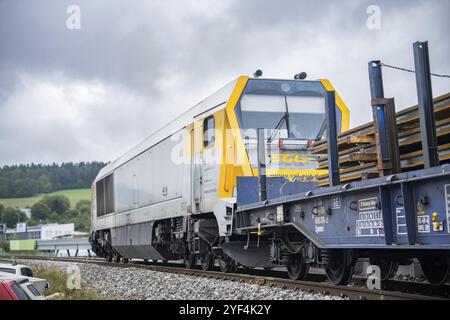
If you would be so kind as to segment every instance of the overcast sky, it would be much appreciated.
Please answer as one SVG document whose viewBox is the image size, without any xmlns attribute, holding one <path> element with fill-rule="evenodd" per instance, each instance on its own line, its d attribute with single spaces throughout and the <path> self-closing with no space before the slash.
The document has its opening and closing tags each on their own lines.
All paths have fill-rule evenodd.
<svg viewBox="0 0 450 320">
<path fill-rule="evenodd" d="M 367 62 L 373 59 L 408 68 L 413 68 L 412 42 L 429 40 L 431 66 L 432 72 L 450 74 L 450 0 L 401 1 L 326 1 L 196 0 L 130 1 L 90 0 L 84 1 L 0 0 L 0 165 L 20 163 L 45 163 L 69 161 L 113 160 L 180 113 L 240 75 L 251 75 L 257 68 L 262 69 L 265 77 L 288 78 L 301 71 L 307 71 L 309 79 L 329 78 L 350 109 L 352 126 L 371 120 Z M 396 98 L 397 110 L 413 105 L 417 101 L 414 75 L 385 68 L 385 94 Z M 367 29 L 367 7 L 374 4 L 381 8 L 381 29 Z M 81 29 L 68 29 L 66 23 L 69 16 L 66 12 L 68 5 L 78 5 L 81 10 Z M 450 91 L 450 79 L 433 78 L 433 92 L 436 96 Z"/>
</svg>

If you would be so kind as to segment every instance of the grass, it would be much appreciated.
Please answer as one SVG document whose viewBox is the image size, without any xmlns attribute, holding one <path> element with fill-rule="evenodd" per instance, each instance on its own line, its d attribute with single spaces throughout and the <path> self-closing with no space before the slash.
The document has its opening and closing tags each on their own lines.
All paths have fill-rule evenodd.
<svg viewBox="0 0 450 320">
<path fill-rule="evenodd" d="M 34 276 L 40 278 L 47 279 L 49 283 L 49 288 L 46 289 L 44 293 L 47 297 L 52 294 L 57 293 L 63 294 L 63 296 L 58 299 L 65 300 L 109 300 L 109 297 L 105 296 L 99 295 L 85 288 L 83 284 L 82 284 L 80 289 L 69 289 L 67 286 L 67 281 L 68 277 L 65 271 L 59 268 L 51 268 L 40 266 L 35 266 L 31 268 L 33 269 Z"/>
<path fill-rule="evenodd" d="M 81 189 L 63 190 L 54 192 L 49 194 L 50 195 L 58 194 L 59 195 L 63 195 L 67 196 L 70 200 L 72 208 L 74 207 L 78 201 L 83 200 L 91 200 L 91 191 L 88 187 L 87 189 Z M 42 199 L 46 195 L 38 195 L 33 197 L 21 198 L 8 198 L 4 199 L 0 198 L 0 204 L 2 204 L 6 207 L 31 207 L 35 203 Z"/>
</svg>

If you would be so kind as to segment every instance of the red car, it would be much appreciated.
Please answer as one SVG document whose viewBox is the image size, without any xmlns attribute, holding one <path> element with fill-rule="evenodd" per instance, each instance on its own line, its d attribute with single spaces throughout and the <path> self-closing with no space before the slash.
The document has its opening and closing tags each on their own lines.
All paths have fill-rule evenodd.
<svg viewBox="0 0 450 320">
<path fill-rule="evenodd" d="M 29 296 L 26 293 L 16 282 L 15 280 L 0 280 L 0 300 L 30 300 Z"/>
</svg>

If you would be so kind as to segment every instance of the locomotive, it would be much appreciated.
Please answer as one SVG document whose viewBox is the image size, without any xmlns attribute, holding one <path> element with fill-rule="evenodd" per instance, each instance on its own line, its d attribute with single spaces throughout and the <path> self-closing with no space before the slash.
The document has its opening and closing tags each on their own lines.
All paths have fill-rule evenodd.
<svg viewBox="0 0 450 320">
<path fill-rule="evenodd" d="M 317 160 L 307 151 L 312 141 L 321 138 L 325 130 L 325 92 L 334 90 L 329 81 L 279 80 L 252 78 L 241 76 L 187 111 L 128 152 L 102 169 L 92 185 L 92 224 L 91 241 L 94 252 L 99 256 L 118 261 L 134 258 L 157 260 L 184 260 L 187 267 L 193 267 L 198 259 L 204 269 L 210 268 L 216 256 L 223 271 L 233 270 L 235 262 L 223 253 L 222 244 L 235 237 L 240 238 L 233 231 L 233 212 L 236 206 L 236 190 L 237 176 L 257 176 L 256 141 L 256 128 L 264 128 L 272 134 L 272 160 L 268 166 L 268 174 L 310 180 L 325 171 L 317 169 Z M 349 111 L 338 95 L 335 103 L 339 119 L 339 131 L 346 131 L 349 126 Z"/>
</svg>

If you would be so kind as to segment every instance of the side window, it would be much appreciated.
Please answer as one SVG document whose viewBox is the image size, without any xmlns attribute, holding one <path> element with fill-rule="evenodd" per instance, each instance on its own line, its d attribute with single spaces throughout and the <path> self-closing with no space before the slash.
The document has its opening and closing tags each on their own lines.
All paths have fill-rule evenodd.
<svg viewBox="0 0 450 320">
<path fill-rule="evenodd" d="M 33 277 L 33 273 L 31 269 L 27 268 L 23 268 L 21 269 L 21 273 L 23 276 L 32 277 Z"/>
<path fill-rule="evenodd" d="M 96 186 L 96 191 L 97 211 L 97 217 L 99 217 L 105 215 L 105 203 L 104 194 L 105 196 L 104 187 L 104 179 L 97 181 Z"/>
<path fill-rule="evenodd" d="M 30 292 L 35 296 L 41 296 L 41 295 L 37 289 L 35 288 L 33 284 L 29 284 L 27 287 Z"/>
<path fill-rule="evenodd" d="M 97 218 L 106 214 L 113 213 L 115 209 L 114 206 L 114 178 L 113 173 L 101 180 L 97 181 L 96 186 L 96 190 L 97 212 Z"/>
<path fill-rule="evenodd" d="M 213 145 L 215 140 L 214 131 L 215 123 L 214 116 L 210 116 L 204 119 L 203 130 L 203 138 L 204 148 L 207 148 Z"/>
<path fill-rule="evenodd" d="M 5 273 L 15 274 L 16 272 L 16 270 L 15 269 L 7 268 L 0 268 L 0 272 L 7 272 Z"/>
<path fill-rule="evenodd" d="M 26 293 L 17 283 L 13 283 L 15 284 L 11 284 L 11 288 L 14 292 L 19 300 L 30 300 L 29 296 Z"/>
</svg>

